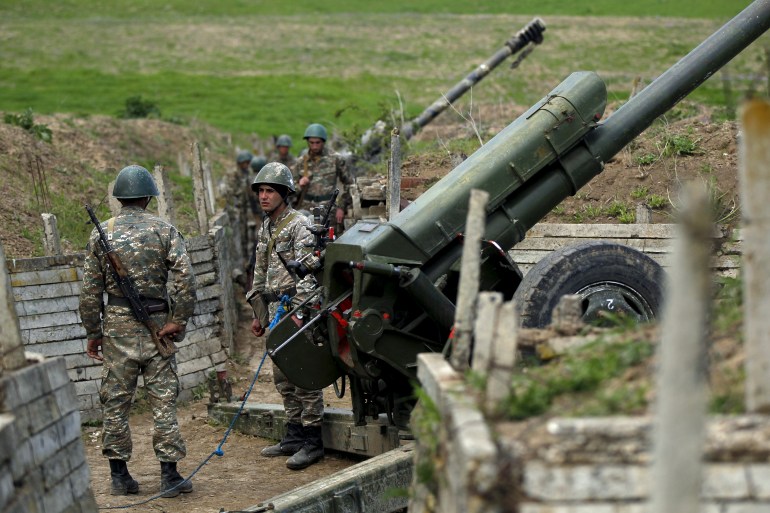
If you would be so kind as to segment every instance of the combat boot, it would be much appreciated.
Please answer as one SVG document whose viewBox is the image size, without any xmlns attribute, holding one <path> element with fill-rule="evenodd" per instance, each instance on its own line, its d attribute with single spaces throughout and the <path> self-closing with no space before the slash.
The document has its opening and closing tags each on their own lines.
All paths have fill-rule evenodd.
<svg viewBox="0 0 770 513">
<path fill-rule="evenodd" d="M 176 462 L 160 462 L 161 470 L 161 479 L 160 490 L 163 498 L 172 498 L 177 496 L 181 493 L 190 493 L 193 489 L 192 483 L 184 479 L 178 472 Z"/>
<path fill-rule="evenodd" d="M 324 454 L 321 426 L 308 426 L 304 427 L 305 441 L 301 449 L 295 454 L 287 460 L 286 465 L 290 470 L 301 470 L 321 460 Z"/>
<path fill-rule="evenodd" d="M 260 454 L 265 457 L 291 456 L 298 452 L 302 447 L 305 441 L 305 435 L 302 425 L 297 423 L 287 423 L 287 433 L 279 443 L 262 449 Z"/>
<path fill-rule="evenodd" d="M 126 462 L 122 460 L 110 459 L 109 462 L 111 473 L 111 495 L 125 495 L 138 493 L 139 485 L 137 481 L 133 479 L 128 470 Z"/>
</svg>

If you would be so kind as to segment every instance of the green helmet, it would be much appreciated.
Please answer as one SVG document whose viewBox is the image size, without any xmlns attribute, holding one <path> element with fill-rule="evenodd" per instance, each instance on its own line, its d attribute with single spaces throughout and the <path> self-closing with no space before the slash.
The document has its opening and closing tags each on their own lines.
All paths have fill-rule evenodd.
<svg viewBox="0 0 770 513">
<path fill-rule="evenodd" d="M 303 138 L 306 139 L 313 137 L 319 138 L 326 142 L 327 138 L 327 131 L 325 127 L 320 124 L 315 123 L 309 125 L 306 129 Z"/>
<path fill-rule="evenodd" d="M 271 162 L 263 166 L 255 178 L 251 186 L 252 190 L 258 193 L 258 188 L 260 184 L 279 185 L 287 187 L 290 193 L 295 193 L 295 188 L 294 181 L 291 172 L 288 167 L 281 163 L 277 162 Z"/>
<path fill-rule="evenodd" d="M 267 160 L 264 156 L 258 155 L 253 158 L 250 162 L 250 167 L 255 173 L 259 172 L 262 168 L 267 162 Z"/>
<path fill-rule="evenodd" d="M 243 150 L 238 152 L 236 159 L 237 164 L 240 164 L 244 162 L 250 162 L 253 158 L 253 154 L 246 150 Z"/>
<path fill-rule="evenodd" d="M 146 197 L 151 196 L 155 197 L 159 196 L 159 192 L 150 172 L 145 168 L 138 165 L 131 165 L 122 169 L 117 176 L 113 190 L 113 197 L 120 199 L 129 199 Z"/>
<path fill-rule="evenodd" d="M 283 134 L 278 137 L 275 143 L 275 147 L 280 146 L 292 147 L 292 141 L 290 136 L 286 134 Z"/>
</svg>

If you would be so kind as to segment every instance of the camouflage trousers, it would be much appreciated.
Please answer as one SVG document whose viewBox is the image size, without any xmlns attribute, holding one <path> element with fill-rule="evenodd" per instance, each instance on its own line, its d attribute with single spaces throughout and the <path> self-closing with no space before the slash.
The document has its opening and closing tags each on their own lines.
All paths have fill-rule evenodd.
<svg viewBox="0 0 770 513">
<path fill-rule="evenodd" d="M 311 426 L 321 426 L 323 414 L 323 390 L 307 390 L 296 386 L 292 384 L 281 370 L 274 363 L 273 368 L 274 381 L 276 388 L 282 397 L 285 411 L 288 422 L 300 424 L 306 427 Z"/>
<path fill-rule="evenodd" d="M 143 375 L 144 383 L 154 419 L 153 444 L 156 456 L 160 462 L 177 462 L 186 456 L 186 448 L 177 422 L 176 401 L 179 391 L 175 356 L 165 359 L 160 356 L 151 338 L 142 336 L 129 337 L 104 337 L 102 347 L 104 357 L 101 388 L 99 393 L 103 411 L 103 428 L 102 453 L 107 458 L 128 461 L 132 453 L 132 443 L 129 425 L 129 411 L 137 385 L 138 375 Z"/>
</svg>

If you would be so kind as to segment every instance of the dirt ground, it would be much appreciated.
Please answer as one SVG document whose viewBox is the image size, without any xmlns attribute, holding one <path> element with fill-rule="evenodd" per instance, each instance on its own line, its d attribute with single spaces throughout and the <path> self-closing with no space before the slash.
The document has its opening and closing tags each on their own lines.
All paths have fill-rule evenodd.
<svg viewBox="0 0 770 513">
<path fill-rule="evenodd" d="M 148 503 L 123 509 L 123 506 L 148 500 L 159 492 L 159 465 L 154 455 L 152 444 L 153 420 L 149 411 L 131 415 L 130 423 L 134 448 L 129 468 L 132 475 L 140 484 L 139 494 L 131 496 L 110 496 L 109 462 L 101 455 L 101 427 L 83 427 L 83 437 L 87 460 L 91 470 L 91 484 L 99 508 L 117 508 L 129 512 L 204 513 L 241 510 L 305 484 L 327 476 L 358 462 L 360 458 L 328 450 L 322 462 L 300 471 L 292 471 L 285 467 L 286 458 L 264 458 L 259 455 L 260 450 L 274 441 L 232 431 L 223 447 L 224 456 L 215 456 L 192 477 L 194 492 L 169 499 L 160 498 Z M 185 478 L 216 450 L 225 434 L 227 426 L 210 424 L 207 413 L 207 399 L 180 406 L 178 413 L 180 427 L 187 446 L 187 457 L 177 466 Z M 264 340 L 254 338 L 248 331 L 250 320 L 245 320 L 240 324 L 236 339 L 236 354 L 248 359 L 248 364 L 240 365 L 232 361 L 228 362 L 228 376 L 235 378 L 234 395 L 239 398 L 248 388 L 264 353 Z M 250 402 L 281 404 L 281 399 L 272 382 L 272 366 L 268 357 L 249 398 Z M 325 405 L 340 408 L 350 408 L 349 396 L 337 399 L 331 387 L 324 391 Z"/>
</svg>

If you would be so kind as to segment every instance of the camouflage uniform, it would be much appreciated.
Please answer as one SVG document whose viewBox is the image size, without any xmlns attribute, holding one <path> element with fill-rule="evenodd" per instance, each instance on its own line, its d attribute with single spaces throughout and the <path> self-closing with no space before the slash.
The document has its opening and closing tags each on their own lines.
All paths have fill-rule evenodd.
<svg viewBox="0 0 770 513">
<path fill-rule="evenodd" d="M 338 179 L 343 185 L 343 189 L 337 199 L 337 206 L 345 211 L 352 205 L 352 199 L 348 188 L 353 183 L 353 179 L 346 165 L 345 159 L 340 155 L 324 146 L 320 155 L 315 156 L 305 153 L 299 157 L 292 171 L 296 184 L 302 176 L 306 176 L 311 179 L 310 183 L 300 192 L 301 202 L 295 207 L 310 210 L 316 206 L 325 206 L 337 185 Z"/>
<path fill-rule="evenodd" d="M 290 153 L 287 154 L 286 158 L 282 159 L 277 151 L 273 151 L 268 156 L 268 162 L 279 162 L 285 165 L 291 169 L 294 167 L 297 162 L 297 158 Z"/>
<path fill-rule="evenodd" d="M 309 297 L 315 287 L 310 274 L 296 283 L 276 253 L 280 253 L 285 261 L 298 260 L 311 252 L 313 237 L 309 231 L 307 218 L 288 206 L 275 221 L 265 216 L 258 238 L 252 289 L 247 294 L 246 299 L 251 305 L 262 326 L 266 327 L 274 317 L 280 304 L 279 298 L 285 293 L 289 295 L 293 304 L 297 305 Z M 323 414 L 323 390 L 307 390 L 292 385 L 280 369 L 274 365 L 274 382 L 283 399 L 287 421 L 305 426 L 320 426 Z M 271 254 L 267 254 L 269 240 L 276 235 Z M 267 313 L 258 305 L 260 301 L 267 306 Z M 277 236 L 273 231 L 283 225 Z M 288 216 L 292 216 L 288 222 L 284 223 Z"/>
<path fill-rule="evenodd" d="M 176 462 L 185 456 L 186 448 L 180 433 L 176 415 L 176 400 L 179 390 L 175 356 L 165 359 L 161 357 L 146 327 L 136 319 L 130 307 L 119 305 L 122 294 L 113 277 L 107 261 L 98 244 L 98 232 L 94 228 L 86 252 L 80 301 L 80 315 L 89 340 L 102 339 L 103 366 L 100 398 L 103 408 L 103 441 L 102 452 L 107 458 L 126 461 L 130 459 L 132 448 L 128 417 L 139 374 L 143 375 L 154 418 L 153 446 L 157 457 L 161 462 Z M 111 244 L 132 278 L 139 293 L 146 298 L 166 300 L 169 271 L 173 272 L 174 289 L 169 301 L 173 308 L 171 313 L 159 312 L 151 314 L 158 325 L 162 326 L 168 321 L 184 326 L 193 312 L 195 301 L 195 279 L 182 237 L 173 226 L 137 206 L 123 206 L 111 228 L 109 222 L 102 223 L 105 233 L 112 229 Z M 108 304 L 103 306 L 103 291 L 109 294 Z"/>
</svg>

